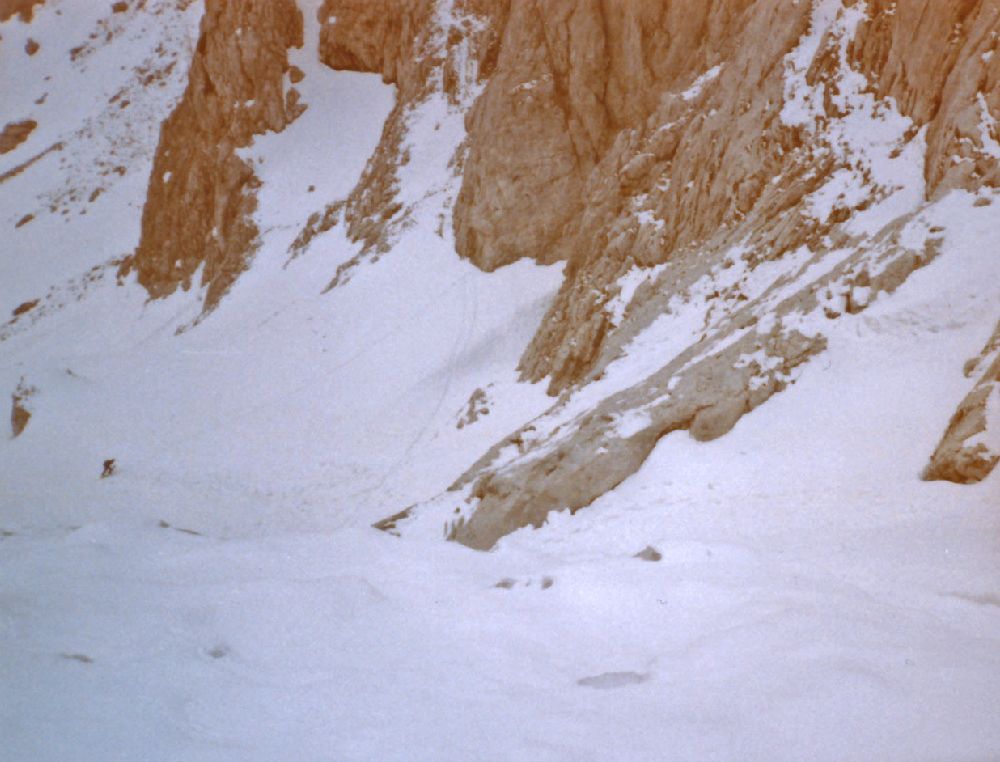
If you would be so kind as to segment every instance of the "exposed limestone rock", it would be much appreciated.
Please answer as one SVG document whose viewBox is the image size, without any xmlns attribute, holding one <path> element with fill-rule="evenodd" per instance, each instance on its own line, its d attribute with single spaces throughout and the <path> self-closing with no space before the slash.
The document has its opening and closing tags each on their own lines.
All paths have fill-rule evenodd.
<svg viewBox="0 0 1000 762">
<path fill-rule="evenodd" d="M 42 151 L 16 166 L 0 175 L 0 185 L 17 176 L 45 157 L 50 153 L 63 150 L 64 145 L 61 141 L 51 145 Z"/>
<path fill-rule="evenodd" d="M 31 413 L 23 404 L 23 400 L 15 394 L 12 397 L 11 422 L 12 436 L 16 437 L 20 435 L 26 427 L 31 417 Z"/>
<path fill-rule="evenodd" d="M 0 0 L 0 22 L 6 21 L 17 14 L 23 22 L 28 23 L 32 21 L 35 7 L 43 4 L 45 0 Z"/>
<path fill-rule="evenodd" d="M 1000 459 L 1000 322 L 979 356 L 966 365 L 966 374 L 976 378 L 973 388 L 959 405 L 923 474 L 923 478 L 929 480 L 944 480 L 961 483 L 971 483 L 980 481 L 989 475 Z"/>
<path fill-rule="evenodd" d="M 12 395 L 11 416 L 10 416 L 12 435 L 15 439 L 21 434 L 29 423 L 32 414 L 30 410 L 29 400 L 38 390 L 27 384 L 22 378 Z"/>
<path fill-rule="evenodd" d="M 550 511 L 582 508 L 635 472 L 661 437 L 683 429 L 700 439 L 712 439 L 727 433 L 738 419 L 796 380 L 797 368 L 826 347 L 826 338 L 812 327 L 828 302 L 841 302 L 862 283 L 874 294 L 893 292 L 914 270 L 932 261 L 938 254 L 940 240 L 929 237 L 920 251 L 900 247 L 898 240 L 904 220 L 882 231 L 869 249 L 859 249 L 820 278 L 802 277 L 809 265 L 832 255 L 829 251 L 810 255 L 793 276 L 782 276 L 745 301 L 734 299 L 728 314 L 723 304 L 718 322 L 710 321 L 701 340 L 690 343 L 666 365 L 617 392 L 618 370 L 609 362 L 604 379 L 597 379 L 579 392 L 585 404 L 568 391 L 551 410 L 493 448 L 450 488 L 465 500 L 458 517 L 450 522 L 446 536 L 475 548 L 489 548 L 502 536 L 521 526 L 540 526 Z M 665 287 L 654 299 L 657 315 L 677 308 L 679 299 L 667 300 Z M 844 252 L 856 248 L 859 241 L 840 239 Z M 415 511 L 397 518 L 392 527 L 401 526 Z M 629 379 L 634 371 L 626 369 L 620 378 Z M 607 393 L 596 403 L 586 398 Z"/>
<path fill-rule="evenodd" d="M 760 0 L 739 15 L 736 4 L 723 4 L 735 20 L 717 22 L 727 33 L 718 44 L 705 39 L 683 59 L 701 61 L 702 71 L 719 64 L 718 74 L 695 93 L 676 93 L 697 74 L 682 66 L 674 82 L 660 83 L 661 103 L 653 113 L 617 132 L 612 148 L 580 186 L 576 207 L 566 213 L 573 225 L 556 225 L 559 242 L 543 252 L 524 246 L 521 253 L 543 260 L 569 259 L 565 286 L 521 362 L 526 379 L 550 378 L 551 389 L 558 392 L 593 372 L 610 329 L 599 306 L 632 262 L 648 266 L 679 259 L 713 257 L 752 230 L 769 259 L 824 234 L 812 219 L 799 217 L 803 199 L 849 161 L 809 132 L 809 124 L 790 124 L 778 117 L 785 106 L 786 55 L 805 31 L 809 18 L 809 4 L 770 3 Z M 928 196 L 959 186 L 974 191 L 981 183 L 1000 184 L 996 118 L 1000 113 L 1000 56 L 990 56 L 1000 33 L 1000 5 L 993 3 L 938 3 L 928 0 L 909 4 L 881 3 L 872 5 L 847 46 L 846 63 L 860 68 L 879 96 L 897 98 L 902 114 L 914 120 L 911 136 L 926 124 Z M 822 38 L 806 73 L 807 84 L 826 88 L 820 121 L 844 115 L 831 94 L 839 92 L 842 47 L 835 27 Z M 874 183 L 867 199 L 835 210 L 823 223 L 836 224 L 881 195 Z M 503 165 L 487 168 L 495 184 L 508 184 Z M 498 217 L 496 228 L 523 227 Z M 461 202 L 456 210 L 456 226 L 464 219 Z M 636 216 L 645 213 L 651 224 L 638 223 Z M 476 235 L 481 242 L 487 226 L 481 225 Z"/>
<path fill-rule="evenodd" d="M 236 154 L 236 149 L 249 145 L 255 134 L 281 130 L 303 110 L 295 91 L 286 85 L 287 49 L 303 45 L 302 17 L 293 0 L 246 0 L 236 3 L 208 0 L 185 95 L 162 128 L 143 213 L 141 241 L 134 255 L 123 265 L 122 274 L 135 270 L 141 283 L 154 298 L 170 294 L 179 286 L 189 287 L 198 267 L 203 267 L 200 284 L 207 286 L 205 309 L 211 309 L 247 265 L 254 250 L 258 232 L 250 216 L 256 207 L 255 190 L 258 184 L 253 168 Z"/>
<path fill-rule="evenodd" d="M 0 134 L 0 154 L 8 153 L 16 148 L 27 139 L 37 126 L 35 121 L 30 119 L 7 124 Z"/>
<path fill-rule="evenodd" d="M 489 415 L 490 411 L 491 400 L 485 389 L 480 388 L 476 388 L 470 396 L 465 408 L 459 413 L 456 428 L 461 429 L 468 425 L 472 425 L 483 416 Z"/>
<path fill-rule="evenodd" d="M 387 83 L 397 83 L 406 88 L 427 85 L 415 70 L 426 67 L 427 63 L 419 60 L 414 45 L 427 26 L 435 4 L 430 0 L 326 0 L 318 13 L 322 27 L 319 53 L 322 60 L 333 69 L 360 71 L 381 74 Z"/>
<path fill-rule="evenodd" d="M 631 192 L 657 161 L 676 150 L 676 141 L 671 137 L 655 152 L 639 156 L 633 142 L 669 92 L 679 93 L 705 71 L 735 54 L 739 28 L 754 19 L 772 28 L 755 38 L 755 47 L 770 44 L 784 53 L 783 38 L 804 24 L 805 8 L 785 9 L 779 18 L 767 18 L 779 8 L 777 2 L 751 17 L 745 10 L 755 4 L 749 0 L 665 3 L 654 0 L 620 3 L 532 0 L 512 3 L 500 46 L 496 70 L 469 117 L 470 149 L 454 220 L 458 251 L 488 271 L 526 255 L 542 262 L 570 259 L 571 268 L 606 249 L 611 226 Z M 654 130 L 679 115 L 649 122 Z"/>
<path fill-rule="evenodd" d="M 12 316 L 16 318 L 28 312 L 37 307 L 40 301 L 39 299 L 35 299 L 19 304 L 12 312 Z"/>
<path fill-rule="evenodd" d="M 339 285 L 361 259 L 375 258 L 388 250 L 393 233 L 408 221 L 409 210 L 399 199 L 398 169 L 410 161 L 406 141 L 409 115 L 415 106 L 434 94 L 444 94 L 453 106 L 474 100 L 474 89 L 492 73 L 508 4 L 506 0 L 457 0 L 447 3 L 434 0 L 325 0 L 319 14 L 321 22 L 320 59 L 332 68 L 382 74 L 383 81 L 397 86 L 397 101 L 384 126 L 379 145 L 370 159 L 355 189 L 345 201 L 334 202 L 321 213 L 315 214 L 290 251 L 298 254 L 312 238 L 343 219 L 352 240 L 363 243 L 359 257 L 341 266 L 329 288 Z M 456 155 L 454 171 L 459 172 L 464 157 Z"/>
<path fill-rule="evenodd" d="M 446 536 L 483 549 L 516 527 L 540 524 L 550 510 L 581 508 L 634 472 L 660 437 L 678 429 L 704 440 L 723 435 L 745 414 L 795 379 L 796 368 L 825 347 L 821 321 L 859 312 L 936 256 L 940 240 L 927 233 L 922 247 L 900 244 L 900 231 L 914 220 L 922 202 L 952 188 L 996 184 L 999 153 L 993 97 L 996 62 L 991 54 L 1000 30 L 996 3 L 915 4 L 903 14 L 885 4 L 794 4 L 760 0 L 739 3 L 539 3 L 524 0 L 489 18 L 500 40 L 495 68 L 467 119 L 469 142 L 454 219 L 458 251 L 488 271 L 525 255 L 542 262 L 567 260 L 565 284 L 521 361 L 526 379 L 546 379 L 559 400 L 549 412 L 495 446 L 453 485 L 448 497 Z M 663 360 L 638 373 L 618 371 L 615 364 L 634 340 L 667 346 Z M 659 315 L 696 314 L 704 327 L 690 336 L 649 338 Z M 854 137 L 846 121 L 858 114 L 877 127 L 876 147 Z M 419 506 L 392 517 L 393 530 L 420 515 Z"/>
<path fill-rule="evenodd" d="M 982 184 L 1000 186 L 1000 156 L 995 147 L 1000 136 L 996 123 L 1000 115 L 1000 55 L 995 55 L 1000 47 L 1000 4 L 993 0 L 964 0 L 960 2 L 867 0 L 867 21 L 861 25 L 850 50 L 851 63 L 864 74 L 880 98 L 892 97 L 902 113 L 912 118 L 917 126 L 927 125 L 927 154 L 925 170 L 928 196 L 940 195 L 953 187 L 974 190 Z"/>
<path fill-rule="evenodd" d="M 390 233 L 406 222 L 408 212 L 398 200 L 397 169 L 406 162 L 406 115 L 415 103 L 438 89 L 455 96 L 470 68 L 485 88 L 469 114 L 467 153 L 455 159 L 464 179 L 453 213 L 458 252 L 488 270 L 526 256 L 545 262 L 569 260 L 566 285 L 521 362 L 525 379 L 548 378 L 555 393 L 592 373 L 611 329 L 601 315 L 601 302 L 613 298 L 614 280 L 634 263 L 646 266 L 704 252 L 706 239 L 715 236 L 715 247 L 729 245 L 738 231 L 790 210 L 838 165 L 803 141 L 802 128 L 781 121 L 786 55 L 809 28 L 810 4 L 765 0 L 602 3 L 595 0 L 454 0 L 326 0 L 321 9 L 320 58 L 332 68 L 376 72 L 399 87 L 398 101 L 360 183 L 348 199 L 315 216 L 292 250 L 301 251 L 311 238 L 341 218 L 367 255 L 387 250 Z M 867 77 L 877 95 L 894 98 L 916 128 L 928 124 L 928 192 L 997 179 L 988 137 L 996 130 L 998 60 L 988 55 L 996 47 L 997 5 L 983 0 L 951 4 L 920 0 L 900 6 L 881 0 L 866 4 L 867 15 L 849 39 L 848 61 Z M 234 161 L 223 143 L 210 174 L 224 179 L 218 196 L 231 227 L 220 247 L 203 224 L 194 239 L 215 251 L 204 257 L 213 300 L 238 273 L 254 236 L 246 214 L 254 180 L 250 168 Z M 201 259 L 188 255 L 151 264 L 150 246 L 141 246 L 136 258 L 143 281 L 154 296 L 188 280 Z M 838 50 L 829 34 L 821 40 L 807 75 L 811 85 L 829 80 L 838 66 Z M 282 106 L 282 97 L 255 98 L 256 108 L 209 122 L 227 122 L 238 146 L 259 112 Z M 221 15 L 250 17 L 261 35 L 289 37 L 271 23 L 290 15 L 277 11 L 267 17 L 252 2 Z M 786 224 L 768 243 L 787 249 L 817 234 L 811 225 Z M 231 23 L 209 23 L 220 10 L 210 1 L 204 32 L 239 48 Z M 225 71 L 225 56 L 206 56 L 198 55 L 191 83 L 207 69 Z M 825 103 L 828 117 L 837 116 L 832 80 Z M 836 209 L 829 221 L 837 223 L 852 211 L 847 206 Z M 144 224 L 144 232 L 167 214 L 158 213 Z M 149 196 L 162 185 L 154 171 Z M 261 81 L 260 65 L 246 79 Z M 715 234 L 730 227 L 727 242 Z"/>
</svg>

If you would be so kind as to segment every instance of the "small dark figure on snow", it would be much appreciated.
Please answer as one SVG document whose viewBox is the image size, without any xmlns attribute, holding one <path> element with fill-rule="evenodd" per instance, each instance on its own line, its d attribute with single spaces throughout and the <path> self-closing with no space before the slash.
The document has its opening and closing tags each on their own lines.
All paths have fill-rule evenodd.
<svg viewBox="0 0 1000 762">
<path fill-rule="evenodd" d="M 114 474 L 115 470 L 115 459 L 104 459 L 103 466 L 103 471 L 100 478 L 105 478 L 109 477 Z"/>
</svg>

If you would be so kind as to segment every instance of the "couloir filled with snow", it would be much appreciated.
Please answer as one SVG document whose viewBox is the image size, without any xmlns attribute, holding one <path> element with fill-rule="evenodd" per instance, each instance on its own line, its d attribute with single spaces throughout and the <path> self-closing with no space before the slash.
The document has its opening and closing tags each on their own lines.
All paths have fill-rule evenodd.
<svg viewBox="0 0 1000 762">
<path fill-rule="evenodd" d="M 831 346 L 794 383 L 714 442 L 698 443 L 682 431 L 665 437 L 638 473 L 576 515 L 557 513 L 542 528 L 517 531 L 486 554 L 435 538 L 392 537 L 370 523 L 442 491 L 493 443 L 551 406 L 543 386 L 518 383 L 515 365 L 561 281 L 561 269 L 522 261 L 487 275 L 460 258 L 438 219 L 458 185 L 447 163 L 464 136 L 459 108 L 432 97 L 411 115 L 411 135 L 433 122 L 436 141 L 415 152 L 402 178 L 415 220 L 378 262 L 361 262 L 348 282 L 324 294 L 337 267 L 358 252 L 338 226 L 290 261 L 287 248 L 312 211 L 350 191 L 393 103 L 393 90 L 373 76 L 331 72 L 300 52 L 306 114 L 280 135 L 263 136 L 245 153 L 260 166 L 262 249 L 216 311 L 196 324 L 202 295 L 192 290 L 152 303 L 132 280 L 117 285 L 110 261 L 134 247 L 155 131 L 137 132 L 129 172 L 83 214 L 44 213 L 42 200 L 61 183 L 84 184 L 78 162 L 61 167 L 53 155 L 0 186 L 0 309 L 41 297 L 41 304 L 0 334 L 0 393 L 30 384 L 32 417 L 22 436 L 0 440 L 0 756 L 12 760 L 654 760 L 987 760 L 1000 755 L 1000 476 L 973 486 L 921 482 L 918 475 L 968 385 L 961 368 L 991 334 L 1000 297 L 1000 261 L 983 250 L 1000 225 L 1000 198 L 954 191 L 922 214 L 944 229 L 941 255 L 889 297 L 827 326 Z M 106 102 L 122 83 L 78 72 L 64 54 L 82 5 L 65 0 L 41 6 L 30 25 L 14 19 L 1 26 L 0 77 L 29 34 L 60 55 L 31 61 L 64 85 L 35 117 L 48 133 L 2 157 L 0 174 L 57 139 L 110 151 L 75 133 L 92 114 L 77 104 Z M 146 18 L 138 10 L 131 28 L 94 53 L 92 66 L 134 56 Z M 181 71 L 145 109 L 161 120 L 184 87 Z M 29 115 L 31 97 L 8 98 L 4 90 L 0 123 Z M 489 414 L 457 426 L 477 388 L 489 398 Z M 181 57 L 196 35 L 197 3 L 173 43 Z M 116 474 L 99 479 L 106 458 L 116 459 Z M 37 207 L 37 219 L 15 230 L 14 222 Z M 312 11 L 306 13 L 307 42 L 317 34 Z"/>
</svg>

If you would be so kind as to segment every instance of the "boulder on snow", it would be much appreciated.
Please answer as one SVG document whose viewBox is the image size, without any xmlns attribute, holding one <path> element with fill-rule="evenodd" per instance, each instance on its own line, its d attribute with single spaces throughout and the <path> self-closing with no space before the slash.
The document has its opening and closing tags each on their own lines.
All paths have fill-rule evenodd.
<svg viewBox="0 0 1000 762">
<path fill-rule="evenodd" d="M 648 544 L 644 549 L 635 554 L 633 557 L 644 561 L 655 562 L 662 560 L 662 554 L 654 547 Z"/>
</svg>

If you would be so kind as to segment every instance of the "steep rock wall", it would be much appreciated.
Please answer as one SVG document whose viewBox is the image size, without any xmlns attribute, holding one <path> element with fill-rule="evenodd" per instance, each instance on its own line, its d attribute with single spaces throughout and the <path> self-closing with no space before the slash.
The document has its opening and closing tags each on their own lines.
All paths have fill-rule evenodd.
<svg viewBox="0 0 1000 762">
<path fill-rule="evenodd" d="M 515 3 L 503 40 L 498 69 L 470 116 L 470 151 L 455 217 L 458 251 L 488 270 L 526 255 L 543 262 L 569 260 L 565 286 L 521 362 L 527 380 L 548 378 L 555 393 L 593 373 L 610 327 L 601 314 L 601 302 L 613 297 L 608 288 L 633 262 L 648 266 L 676 259 L 695 247 L 702 257 L 707 239 L 724 226 L 760 229 L 788 210 L 838 167 L 803 138 L 801 126 L 782 122 L 785 58 L 810 23 L 810 4 L 758 2 Z M 1000 183 L 996 157 L 983 147 L 982 130 L 995 132 L 1000 108 L 1000 57 L 996 57 L 999 4 L 994 1 L 951 3 L 923 2 L 854 4 L 865 13 L 847 49 L 848 62 L 880 100 L 891 98 L 916 129 L 927 127 L 926 179 L 928 197 L 955 188 Z M 811 85 L 828 80 L 837 68 L 838 46 L 821 39 L 807 73 Z M 806 224 L 766 243 L 772 252 L 807 241 L 817 233 Z M 837 117 L 836 85 L 831 83 L 824 104 L 825 118 Z M 654 236 L 635 220 L 643 210 L 651 213 L 659 229 Z M 717 76 L 687 90 L 718 65 Z"/>
<path fill-rule="evenodd" d="M 185 94 L 162 128 L 143 212 L 141 241 L 135 253 L 122 265 L 122 275 L 134 270 L 140 282 L 154 299 L 171 293 L 179 286 L 189 287 L 198 269 L 202 267 L 201 284 L 206 287 L 205 308 L 210 310 L 245 268 L 253 252 L 258 232 L 250 216 L 256 205 L 254 189 L 258 183 L 253 168 L 235 152 L 250 143 L 255 135 L 283 129 L 301 110 L 295 89 L 287 87 L 287 49 L 302 46 L 302 18 L 294 0 L 208 0 Z"/>
<path fill-rule="evenodd" d="M 939 196 L 951 188 L 974 189 L 982 184 L 1000 186 L 1000 166 L 988 142 L 984 143 L 983 129 L 997 141 L 996 117 L 1000 116 L 1000 21 L 1000 3 L 995 0 L 961 0 L 957 2 L 939 2 L 935 0 L 867 0 L 867 21 L 861 25 L 849 51 L 852 66 L 864 75 L 878 98 L 892 98 L 901 112 L 912 118 L 917 126 L 927 125 L 927 155 L 925 172 L 929 197 Z"/>
<path fill-rule="evenodd" d="M 625 131 L 639 127 L 659 106 L 663 93 L 682 87 L 732 53 L 750 0 L 735 2 L 576 2 L 572 0 L 526 0 L 512 3 L 500 46 L 497 69 L 469 116 L 470 149 L 454 220 L 458 251 L 488 270 L 527 256 L 543 262 L 584 260 L 586 236 L 575 223 L 593 204 L 602 184 L 598 167 L 604 161 L 604 175 L 615 168 L 613 160 L 605 161 L 610 151 L 620 156 L 623 147 L 615 139 Z"/>
<path fill-rule="evenodd" d="M 999 28 L 996 2 L 912 3 L 784 3 L 761 0 L 749 3 L 511 3 L 495 72 L 468 118 L 470 146 L 454 220 L 458 251 L 488 270 L 523 256 L 567 263 L 565 284 L 521 361 L 525 379 L 548 379 L 550 392 L 560 395 L 552 410 L 495 446 L 441 498 L 449 538 L 484 548 L 515 527 L 540 524 L 550 510 L 582 507 L 635 471 L 659 438 L 681 428 L 704 440 L 724 434 L 744 414 L 793 381 L 795 368 L 826 345 L 813 317 L 857 313 L 936 256 L 940 241 L 924 231 L 922 244 L 913 244 L 919 209 L 951 188 L 998 185 L 996 47 Z M 702 328 L 683 341 L 664 334 L 661 349 L 648 338 L 660 315 L 679 314 L 699 298 Z M 637 340 L 664 357 L 625 383 L 615 366 Z M 802 277 L 801 262 L 841 262 L 821 277 Z M 663 23 L 671 12 L 697 21 L 685 36 Z M 632 88 L 615 81 L 615 71 L 630 73 Z M 383 524 L 395 528 L 413 511 Z"/>
<path fill-rule="evenodd" d="M 559 257 L 569 260 L 565 284 L 521 362 L 524 377 L 533 381 L 548 377 L 552 393 L 583 380 L 593 369 L 608 335 L 615 329 L 603 307 L 614 295 L 615 281 L 635 264 L 646 267 L 687 256 L 704 257 L 704 241 L 756 211 L 756 218 L 771 219 L 775 208 L 789 208 L 816 184 L 802 179 L 804 162 L 796 162 L 800 136 L 777 119 L 781 106 L 781 60 L 807 26 L 808 7 L 788 9 L 780 2 L 757 2 L 748 10 L 726 3 L 717 4 L 721 40 L 695 32 L 674 36 L 666 26 L 656 28 L 662 40 L 688 40 L 680 56 L 666 57 L 676 65 L 652 91 L 655 111 L 644 115 L 637 105 L 625 112 L 643 117 L 614 132 L 614 142 L 576 188 L 575 207 L 560 227 Z M 767 185 L 769 179 L 785 172 L 788 183 L 777 189 Z M 808 232 L 785 232 L 788 241 L 806 239 Z M 692 15 L 708 4 L 692 3 Z M 759 228 L 751 219 L 744 228 Z M 716 251 L 728 243 L 718 240 Z"/>
</svg>

